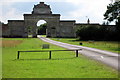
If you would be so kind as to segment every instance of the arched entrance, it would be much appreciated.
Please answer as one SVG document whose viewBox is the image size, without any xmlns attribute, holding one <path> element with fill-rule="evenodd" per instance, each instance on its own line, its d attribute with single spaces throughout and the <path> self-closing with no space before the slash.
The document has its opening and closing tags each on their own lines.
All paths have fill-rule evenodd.
<svg viewBox="0 0 120 80">
<path fill-rule="evenodd" d="M 39 20 L 45 20 L 47 23 L 47 31 L 46 36 L 49 37 L 56 37 L 57 35 L 58 32 L 59 34 L 59 25 L 60 15 L 58 14 L 53 14 L 51 15 L 47 14 L 49 15 L 45 14 L 47 15 L 41 14 L 24 14 L 25 22 L 24 21 L 25 25 L 25 36 L 27 37 L 28 36 L 29 28 L 30 26 L 31 28 L 31 35 L 32 33 L 33 37 L 37 37 L 37 32 L 36 34 L 37 26 L 38 25 L 36 25 Z"/>
<path fill-rule="evenodd" d="M 44 20 L 39 20 L 37 23 L 37 36 L 42 35 L 46 36 L 47 30 L 47 22 Z"/>
</svg>

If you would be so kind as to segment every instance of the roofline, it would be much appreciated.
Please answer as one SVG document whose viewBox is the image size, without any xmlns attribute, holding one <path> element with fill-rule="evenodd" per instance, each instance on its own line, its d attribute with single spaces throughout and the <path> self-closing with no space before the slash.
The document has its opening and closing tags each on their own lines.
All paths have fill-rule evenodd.
<svg viewBox="0 0 120 80">
<path fill-rule="evenodd" d="M 62 16 L 59 14 L 24 14 L 24 16 L 28 16 L 37 15 L 47 15 L 58 16 Z"/>
<path fill-rule="evenodd" d="M 60 20 L 60 22 L 77 22 L 74 20 Z"/>
<path fill-rule="evenodd" d="M 74 25 L 101 25 L 98 23 L 88 23 L 90 24 L 86 23 L 77 23 Z"/>
<path fill-rule="evenodd" d="M 8 22 L 24 22 L 24 20 L 8 20 Z"/>
</svg>

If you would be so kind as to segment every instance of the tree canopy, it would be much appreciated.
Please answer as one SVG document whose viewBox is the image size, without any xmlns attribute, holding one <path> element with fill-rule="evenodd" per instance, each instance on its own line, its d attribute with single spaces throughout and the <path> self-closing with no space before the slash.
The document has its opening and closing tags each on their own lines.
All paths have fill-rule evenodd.
<svg viewBox="0 0 120 80">
<path fill-rule="evenodd" d="M 42 25 L 38 26 L 38 34 L 41 35 L 46 35 L 46 33 L 47 23 L 43 23 L 45 24 L 40 24 Z"/>
<path fill-rule="evenodd" d="M 120 17 L 120 1 L 115 1 L 117 2 L 112 3 L 107 6 L 107 9 L 104 15 L 105 18 L 104 19 L 108 20 L 110 22 L 114 20 L 117 22 L 119 21 Z"/>
</svg>

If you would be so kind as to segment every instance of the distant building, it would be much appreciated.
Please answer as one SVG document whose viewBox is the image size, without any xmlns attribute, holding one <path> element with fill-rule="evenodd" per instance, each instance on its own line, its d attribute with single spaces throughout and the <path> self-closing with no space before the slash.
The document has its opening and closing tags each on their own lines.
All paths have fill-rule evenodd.
<svg viewBox="0 0 120 80">
<path fill-rule="evenodd" d="M 40 20 L 45 20 L 47 23 L 47 29 L 46 33 L 47 37 L 76 37 L 76 33 L 75 30 L 80 27 L 83 27 L 87 25 L 98 26 L 103 26 L 98 23 L 90 23 L 90 21 L 88 18 L 87 23 L 76 23 L 76 21 L 74 20 L 60 20 L 60 14 L 52 14 L 52 12 L 50 7 L 51 6 L 46 4 L 43 2 L 38 3 L 40 4 L 34 5 L 33 12 L 32 10 L 31 14 L 24 14 L 24 20 L 8 20 L 8 24 L 3 24 L 2 22 L 2 37 L 18 37 L 27 38 L 29 34 L 32 34 L 32 37 L 37 37 L 37 22 Z M 108 25 L 107 26 L 108 28 Z"/>
</svg>

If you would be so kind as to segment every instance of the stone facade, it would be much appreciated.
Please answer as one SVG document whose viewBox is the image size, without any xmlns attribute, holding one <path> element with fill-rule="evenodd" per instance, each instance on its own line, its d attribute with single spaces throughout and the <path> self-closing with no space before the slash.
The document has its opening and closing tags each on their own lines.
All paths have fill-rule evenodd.
<svg viewBox="0 0 120 80">
<path fill-rule="evenodd" d="M 7 37 L 11 37 L 9 36 L 10 34 L 10 28 L 9 30 L 8 24 L 3 24 L 2 22 L 2 36 Z"/>
<path fill-rule="evenodd" d="M 28 34 L 28 28 L 31 27 L 33 28 L 31 30 L 33 31 L 31 31 L 33 35 L 33 37 L 36 37 L 37 35 L 36 31 L 37 29 L 37 22 L 40 20 L 45 20 L 47 23 L 47 34 L 46 32 L 47 37 L 56 37 L 58 32 L 59 32 L 59 26 L 60 14 L 24 14 L 24 18 L 25 30 L 26 35 L 25 36 L 29 35 Z"/>
<path fill-rule="evenodd" d="M 52 12 L 49 5 L 44 4 L 44 2 L 40 2 L 40 4 L 36 5 L 35 4 L 32 12 L 32 14 L 52 14 Z"/>
<path fill-rule="evenodd" d="M 79 26 L 84 25 L 97 25 L 101 26 L 98 24 L 90 24 L 90 22 L 85 24 L 75 23 L 75 20 L 60 20 L 60 14 L 52 14 L 52 12 L 50 7 L 51 6 L 46 4 L 43 2 L 38 3 L 40 4 L 34 5 L 33 12 L 32 10 L 31 14 L 24 14 L 24 20 L 8 20 L 8 24 L 3 24 L 2 27 L 2 37 L 20 37 L 27 38 L 29 34 L 33 36 L 31 37 L 37 37 L 37 22 L 40 20 L 45 20 L 47 23 L 47 27 L 46 36 L 49 37 L 76 37 L 75 31 Z"/>
<path fill-rule="evenodd" d="M 6 36 L 11 37 L 28 37 L 29 34 L 32 34 L 32 37 L 37 37 L 37 22 L 40 20 L 45 20 L 47 23 L 47 29 L 46 33 L 47 37 L 75 37 L 75 32 L 73 26 L 74 28 L 75 21 L 60 21 L 60 14 L 52 14 L 52 12 L 50 7 L 51 6 L 43 3 L 45 2 L 40 2 L 39 4 L 35 5 L 34 6 L 33 10 L 31 14 L 24 14 L 24 20 L 8 20 L 7 29 L 4 29 L 3 31 L 3 35 L 1 36 L 6 37 Z"/>
<path fill-rule="evenodd" d="M 0 37 L 2 37 L 2 22 L 0 20 Z"/>
<path fill-rule="evenodd" d="M 8 32 L 11 38 L 12 37 L 23 37 L 24 35 L 24 20 L 8 20 L 8 25 L 9 29 Z"/>
<path fill-rule="evenodd" d="M 74 19 L 73 21 L 67 20 L 68 21 L 61 20 L 60 23 L 60 37 L 75 37 L 76 35 L 74 31 L 72 31 L 76 29 L 74 29 L 75 21 Z"/>
</svg>

